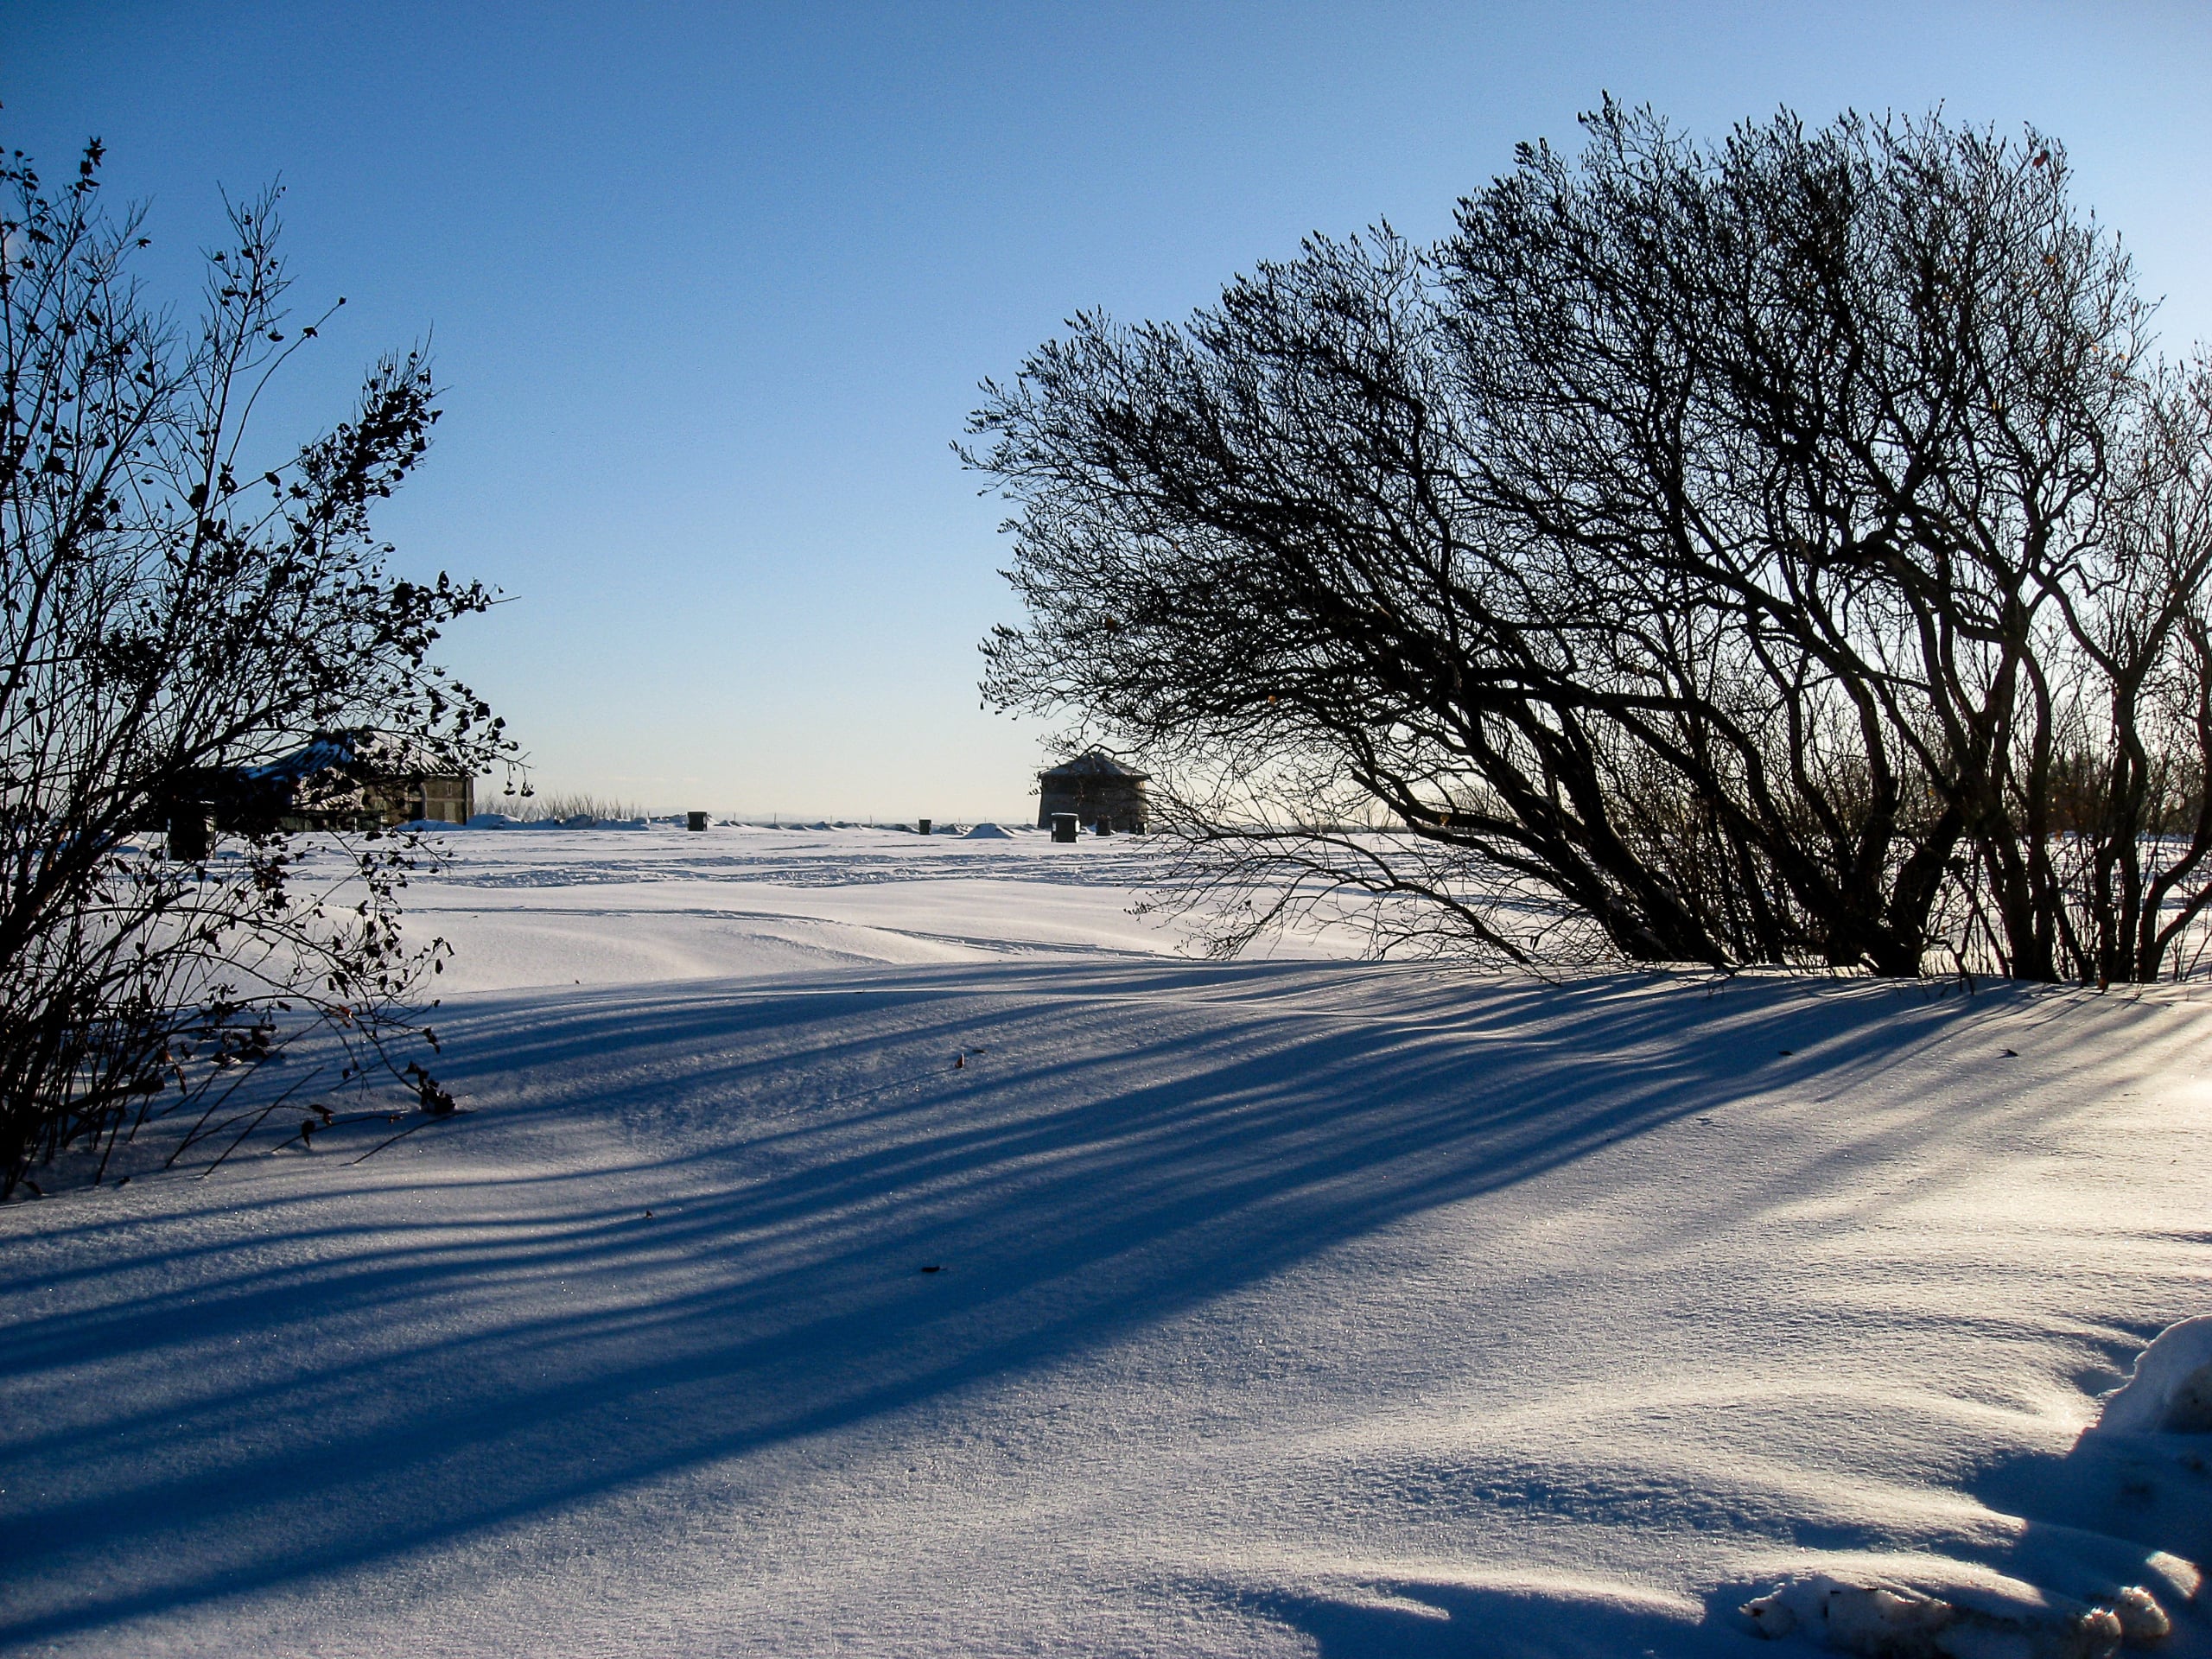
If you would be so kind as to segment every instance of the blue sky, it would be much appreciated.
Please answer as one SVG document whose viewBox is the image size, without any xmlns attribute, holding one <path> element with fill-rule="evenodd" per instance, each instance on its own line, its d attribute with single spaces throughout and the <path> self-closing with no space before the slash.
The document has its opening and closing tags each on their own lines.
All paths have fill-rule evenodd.
<svg viewBox="0 0 2212 1659">
<path fill-rule="evenodd" d="M 899 5 L 84 4 L 0 0 L 0 139 L 61 173 L 89 133 L 107 142 L 111 192 L 149 200 L 153 280 L 183 297 L 194 250 L 214 238 L 220 200 L 281 175 L 300 302 L 350 300 L 278 416 L 332 416 L 377 349 L 433 334 L 448 412 L 433 456 L 384 520 L 409 565 L 495 581 L 513 601 L 451 636 L 446 658 L 493 698 L 533 753 L 539 785 L 753 814 L 958 817 L 1021 816 L 1043 730 L 977 709 L 976 641 L 1015 610 L 1000 579 L 999 511 L 948 454 L 983 375 L 1006 375 L 1071 312 L 1098 306 L 1127 318 L 1182 315 L 1252 262 L 1382 218 L 1427 238 L 1529 137 L 1573 143 L 1575 114 L 1609 91 L 1707 134 L 1784 103 L 1821 118 L 1847 105 L 2042 125 L 2068 143 L 2082 197 L 2126 235 L 2174 347 L 2212 333 L 2212 9 L 2197 4 Z"/>
</svg>

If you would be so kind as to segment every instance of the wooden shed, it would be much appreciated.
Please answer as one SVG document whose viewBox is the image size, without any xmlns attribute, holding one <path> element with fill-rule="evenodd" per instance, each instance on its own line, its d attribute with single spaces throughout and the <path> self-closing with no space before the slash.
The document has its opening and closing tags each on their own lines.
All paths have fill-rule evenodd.
<svg viewBox="0 0 2212 1659">
<path fill-rule="evenodd" d="M 1092 749 L 1039 775 L 1040 802 L 1038 827 L 1050 829 L 1054 814 L 1073 813 L 1086 830 L 1103 823 L 1113 833 L 1144 833 L 1148 814 L 1145 787 L 1149 775 L 1130 770 L 1101 750 Z"/>
<path fill-rule="evenodd" d="M 276 830 L 387 828 L 417 819 L 465 823 L 474 812 L 473 779 L 448 766 L 409 741 L 378 731 L 323 734 L 274 761 L 228 772 L 202 774 L 200 791 L 218 828 L 246 832 Z"/>
</svg>

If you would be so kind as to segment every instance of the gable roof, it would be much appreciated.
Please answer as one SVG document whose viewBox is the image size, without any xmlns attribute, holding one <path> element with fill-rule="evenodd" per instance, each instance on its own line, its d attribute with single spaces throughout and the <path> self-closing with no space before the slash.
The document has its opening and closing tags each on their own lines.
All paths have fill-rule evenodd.
<svg viewBox="0 0 2212 1659">
<path fill-rule="evenodd" d="M 460 775 L 420 742 L 398 734 L 367 729 L 321 733 L 291 753 L 261 765 L 238 768 L 238 777 L 252 783 L 289 785 L 327 772 L 389 777 Z"/>
<path fill-rule="evenodd" d="M 1105 779 L 1135 782 L 1147 781 L 1149 775 L 1127 768 L 1103 751 L 1095 748 L 1039 774 L 1040 781 L 1050 780 L 1070 781 Z"/>
</svg>

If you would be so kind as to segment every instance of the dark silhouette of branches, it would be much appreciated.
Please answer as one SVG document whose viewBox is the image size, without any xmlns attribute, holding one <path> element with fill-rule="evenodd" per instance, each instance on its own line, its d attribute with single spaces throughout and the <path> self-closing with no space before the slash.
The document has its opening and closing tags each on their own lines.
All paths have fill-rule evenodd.
<svg viewBox="0 0 2212 1659">
<path fill-rule="evenodd" d="M 1321 892 L 1382 893 L 1439 906 L 1444 934 L 1507 960 L 1596 951 L 1639 961 L 1817 964 L 1904 976 L 1966 961 L 2029 979 L 2146 980 L 2174 968 L 2208 898 L 2205 561 L 2212 556 L 2212 379 L 2149 359 L 2149 314 L 2116 241 L 2070 203 L 2063 150 L 2049 138 L 1848 116 L 1815 130 L 1786 113 L 1708 147 L 1609 101 L 1573 160 L 1539 144 L 1459 210 L 1454 234 L 1426 249 L 1383 229 L 1261 267 L 1180 327 L 1079 317 L 975 415 L 966 455 L 1016 503 L 1014 582 L 1029 620 L 987 640 L 986 696 L 1001 706 L 1077 715 L 1145 760 L 1185 846 L 1185 894 L 1263 926 Z"/>
<path fill-rule="evenodd" d="M 427 661 L 442 626 L 493 601 L 480 585 L 395 577 L 370 515 L 424 455 L 437 414 L 429 364 L 418 349 L 374 364 L 351 417 L 288 454 L 249 461 L 250 416 L 269 379 L 323 322 L 288 320 L 273 191 L 230 209 L 227 241 L 211 253 L 200 320 L 188 327 L 151 304 L 130 270 L 143 238 L 138 214 L 103 209 L 95 142 L 67 188 L 49 192 L 19 152 L 0 171 L 0 1195 L 65 1148 L 108 1151 L 150 1115 L 188 1114 L 195 1142 L 274 1108 L 249 1082 L 300 1030 L 318 1025 L 338 1036 L 340 1056 L 315 1092 L 373 1070 L 407 1078 L 391 1044 L 411 1027 L 404 1008 L 443 948 L 402 944 L 397 899 L 420 849 L 410 836 L 368 833 L 308 849 L 272 827 L 200 857 L 185 837 L 163 854 L 161 833 L 220 778 L 334 731 L 392 734 L 386 748 L 473 772 L 512 750 L 487 707 Z"/>
</svg>

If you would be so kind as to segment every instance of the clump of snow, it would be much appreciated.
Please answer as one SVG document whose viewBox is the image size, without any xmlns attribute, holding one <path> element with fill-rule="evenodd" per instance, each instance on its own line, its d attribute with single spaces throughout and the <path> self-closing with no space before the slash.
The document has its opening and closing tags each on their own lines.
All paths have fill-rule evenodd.
<svg viewBox="0 0 2212 1659">
<path fill-rule="evenodd" d="M 466 827 L 475 830 L 492 830 L 518 827 L 521 821 L 499 812 L 481 812 L 471 816 L 467 821 Z"/>
<path fill-rule="evenodd" d="M 2173 1631 L 2172 1619 L 2148 1590 L 2141 1586 L 2129 1586 L 2120 1592 L 2112 1611 L 2122 1628 L 2125 1642 L 2132 1645 L 2143 1645 L 2165 1639 Z"/>
<path fill-rule="evenodd" d="M 2200 1316 L 2168 1326 L 2139 1356 L 2130 1382 L 2106 1399 L 2094 1433 L 2212 1433 L 2212 1316 Z"/>
<path fill-rule="evenodd" d="M 964 839 L 973 840 L 986 839 L 1012 839 L 1010 833 L 995 823 L 985 822 L 977 823 L 967 831 Z"/>
<path fill-rule="evenodd" d="M 2171 1632 L 2171 1620 L 2148 1592 L 2136 1586 L 2120 1592 L 2117 1607 L 2087 1606 L 2023 1598 L 2006 1607 L 1978 1606 L 1900 1585 L 1853 1584 L 1821 1573 L 1790 1581 L 1744 1605 L 1740 1611 L 1755 1633 L 1772 1640 L 1802 1633 L 1833 1650 L 1878 1659 L 2108 1659 L 2124 1643 L 2156 1640 Z"/>
</svg>

